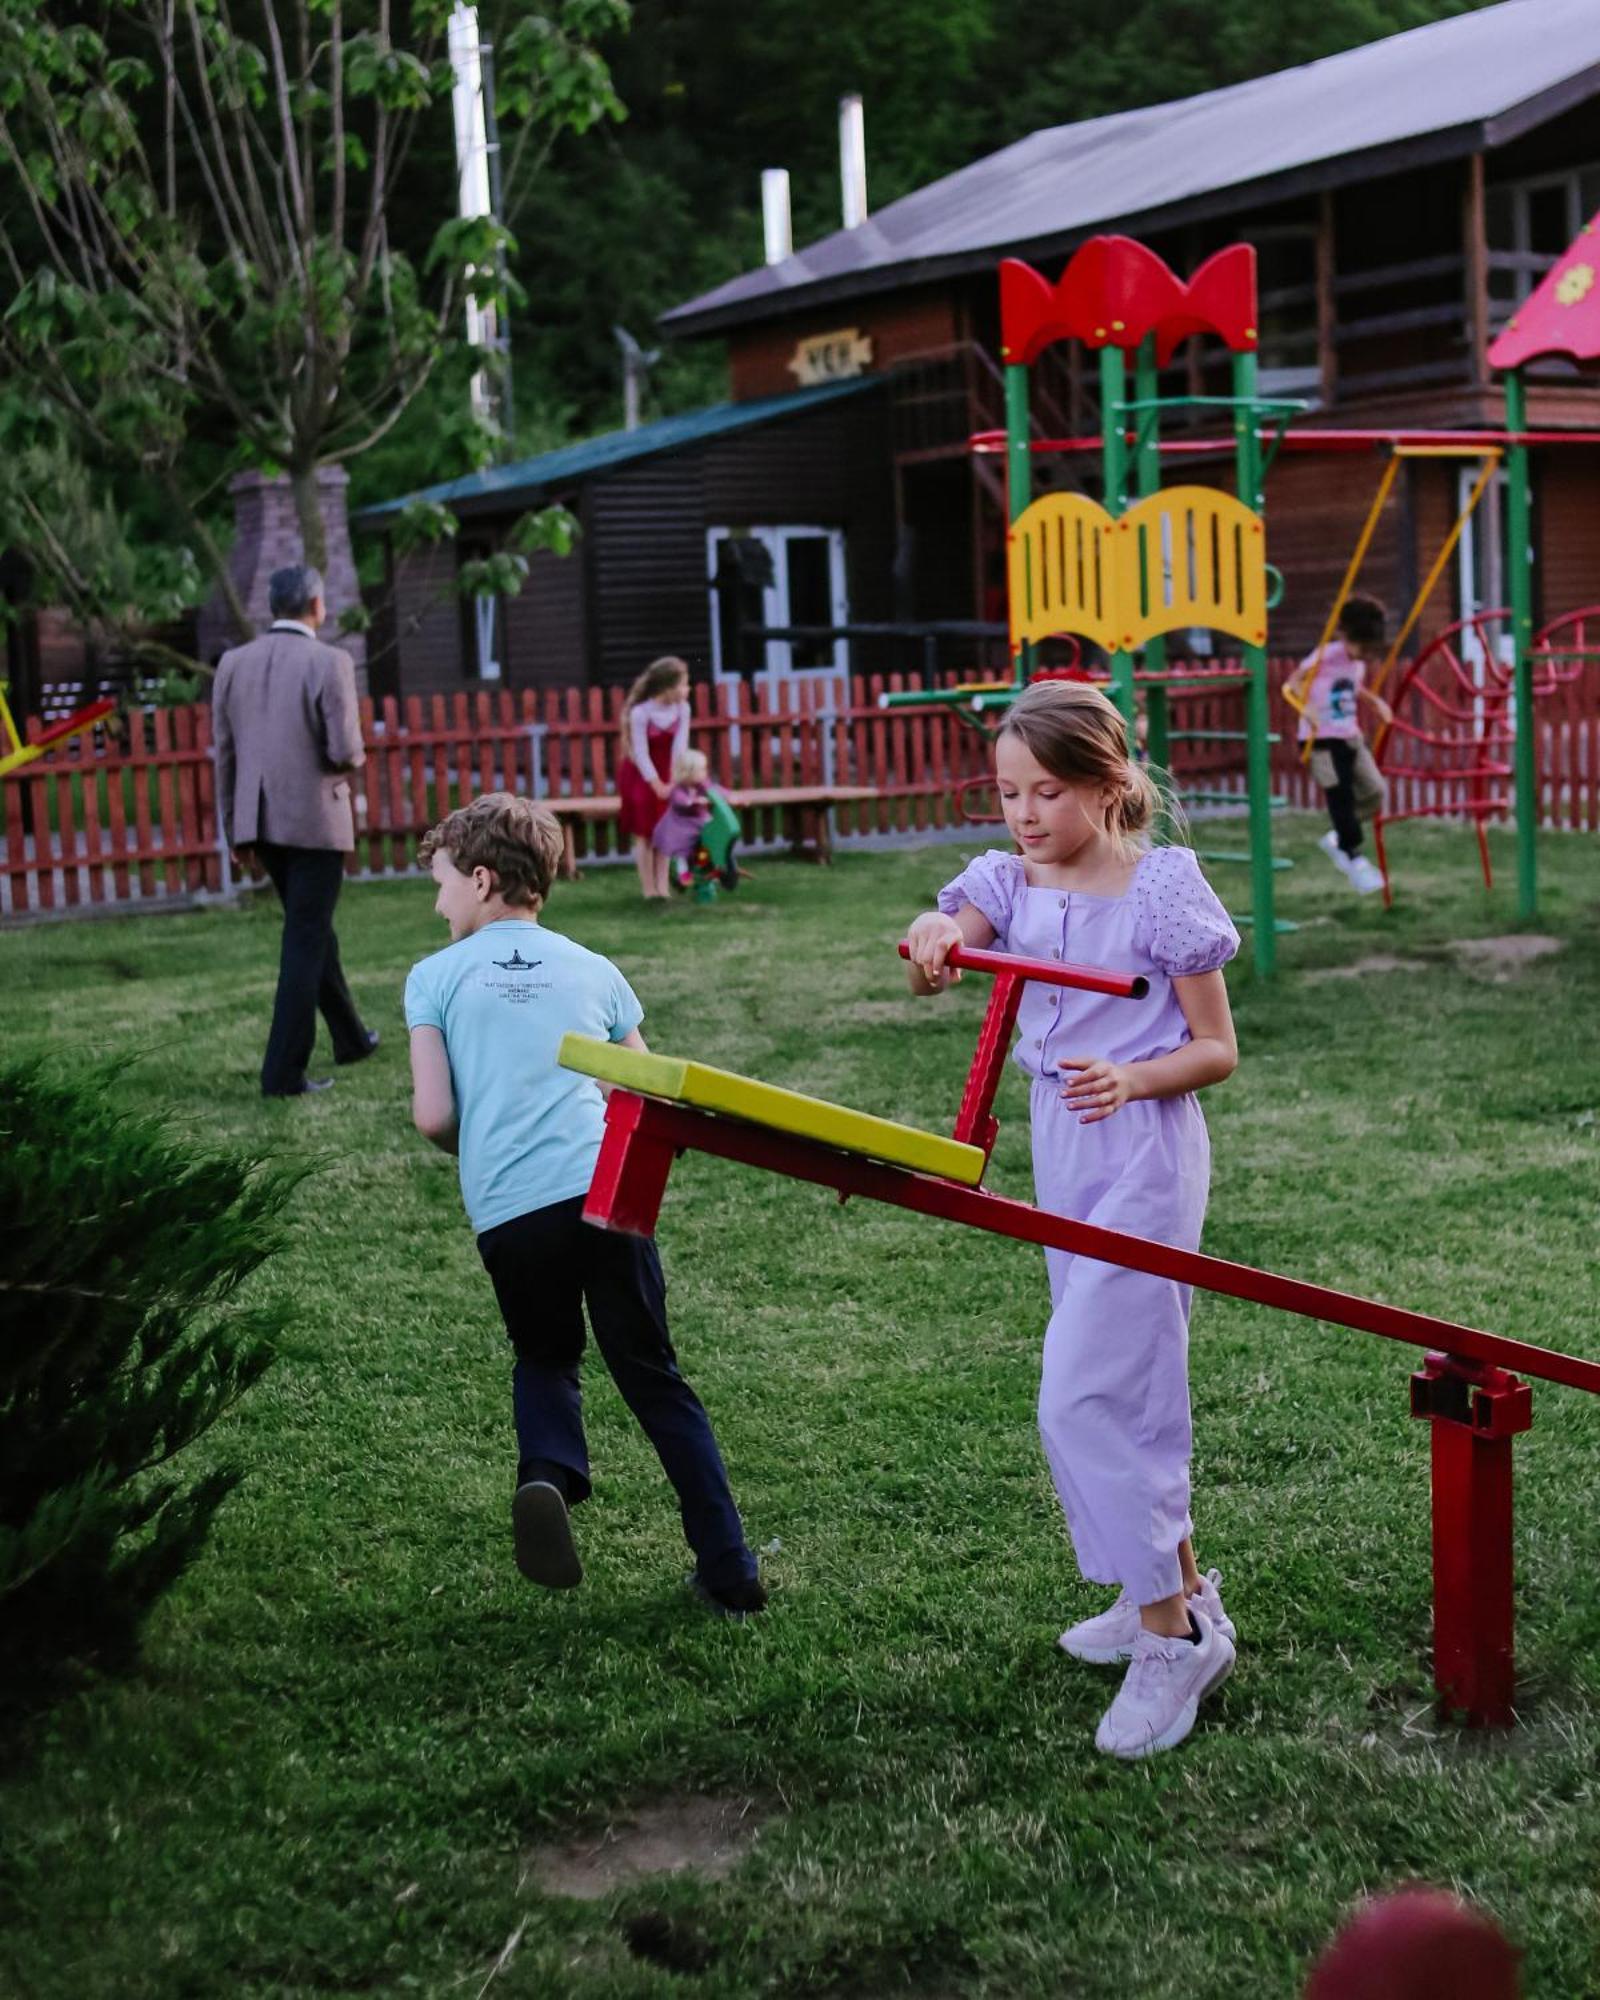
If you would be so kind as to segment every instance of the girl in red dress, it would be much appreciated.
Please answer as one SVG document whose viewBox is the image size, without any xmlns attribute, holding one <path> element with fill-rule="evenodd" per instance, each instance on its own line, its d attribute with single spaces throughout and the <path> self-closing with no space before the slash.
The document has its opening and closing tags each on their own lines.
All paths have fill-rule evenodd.
<svg viewBox="0 0 1600 2000">
<path fill-rule="evenodd" d="M 688 667 L 682 659 L 669 656 L 654 661 L 635 681 L 626 697 L 621 720 L 621 747 L 617 783 L 621 800 L 620 823 L 623 834 L 630 838 L 643 896 L 647 900 L 667 899 L 670 894 L 668 875 L 670 857 L 655 853 L 650 838 L 669 800 L 674 762 L 687 746 L 690 717 Z"/>
</svg>

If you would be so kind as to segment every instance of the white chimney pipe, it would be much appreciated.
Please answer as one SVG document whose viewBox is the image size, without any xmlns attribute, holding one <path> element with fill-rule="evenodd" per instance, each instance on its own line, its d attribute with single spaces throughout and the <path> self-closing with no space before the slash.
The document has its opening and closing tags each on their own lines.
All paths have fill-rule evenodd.
<svg viewBox="0 0 1600 2000">
<path fill-rule="evenodd" d="M 793 249 L 790 198 L 790 178 L 787 169 L 763 169 L 761 183 L 765 263 L 771 265 L 782 262 L 792 255 Z"/>
<path fill-rule="evenodd" d="M 863 103 L 860 94 L 850 94 L 841 99 L 839 105 L 839 128 L 843 226 L 847 229 L 857 228 L 868 218 Z"/>
</svg>

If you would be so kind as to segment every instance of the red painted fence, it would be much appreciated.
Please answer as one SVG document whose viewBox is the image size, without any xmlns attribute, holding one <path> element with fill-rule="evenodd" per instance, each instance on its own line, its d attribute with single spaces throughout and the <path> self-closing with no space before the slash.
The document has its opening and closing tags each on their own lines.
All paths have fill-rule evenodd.
<svg viewBox="0 0 1600 2000">
<path fill-rule="evenodd" d="M 0 781 L 0 917 L 99 905 L 150 904 L 229 892 L 233 875 L 218 828 L 209 710 L 201 706 L 133 711 L 120 738 L 102 729 L 70 741 Z M 522 688 L 362 703 L 367 762 L 356 788 L 364 807 L 351 874 L 380 878 L 413 869 L 417 835 L 467 796 L 498 787 L 549 798 L 614 792 L 621 690 Z M 876 698 L 910 684 L 900 676 L 853 677 L 843 700 L 836 684 L 696 688 L 694 740 L 710 757 L 715 782 L 736 789 L 842 784 L 873 786 L 878 798 L 835 808 L 835 838 L 932 830 L 958 822 L 955 786 L 987 770 L 987 745 L 949 712 L 883 711 Z M 1590 670 L 1540 703 L 1544 823 L 1594 831 L 1600 824 L 1600 672 Z M 1184 742 L 1173 759 L 1178 777 L 1243 791 L 1243 745 Z M 1242 694 L 1208 691 L 1172 699 L 1172 726 L 1182 730 L 1243 728 Z M 1297 805 L 1321 805 L 1293 747 L 1294 716 L 1274 695 L 1276 783 Z M 621 845 L 614 822 L 578 827 L 579 853 L 614 855 Z M 779 837 L 776 813 L 746 813 L 746 841 L 756 845 Z M 1293 663 L 1275 662 L 1274 685 Z"/>
</svg>

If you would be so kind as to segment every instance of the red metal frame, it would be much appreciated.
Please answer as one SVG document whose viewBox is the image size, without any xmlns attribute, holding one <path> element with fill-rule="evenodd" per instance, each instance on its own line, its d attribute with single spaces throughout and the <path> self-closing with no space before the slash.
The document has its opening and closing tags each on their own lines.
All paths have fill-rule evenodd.
<svg viewBox="0 0 1600 2000">
<path fill-rule="evenodd" d="M 834 1188 L 842 1195 L 868 1198 L 1019 1240 L 1062 1250 L 1404 1343 L 1521 1371 L 1532 1376 L 1600 1395 L 1600 1364 L 1498 1334 L 1045 1211 L 1024 1202 L 694 1109 L 641 1098 L 618 1087 L 607 1102 L 607 1129 L 584 1217 L 597 1225 L 647 1233 L 653 1230 L 672 1155 L 686 1147 Z M 647 1150 L 637 1177 L 628 1154 L 636 1142 Z"/>
<path fill-rule="evenodd" d="M 1514 1723 L 1513 1490 L 1512 1439 L 1532 1425 L 1531 1390 L 1509 1371 L 1493 1365 L 1472 1365 L 1451 1354 L 1430 1353 L 1411 1381 L 1413 1416 L 1431 1421 L 1432 1539 L 1435 1683 L 1442 1704 L 1476 1726 L 1506 1726 Z"/>
<path fill-rule="evenodd" d="M 1000 1126 L 991 1111 L 1008 1056 L 1026 981 L 1012 973 L 996 976 L 980 1030 L 974 1058 L 959 1107 L 953 1136 L 961 1142 L 982 1147 L 986 1160 L 991 1157 Z"/>
<path fill-rule="evenodd" d="M 945 962 L 954 969 L 991 973 L 995 979 L 959 1109 L 953 1137 L 965 1144 L 977 1145 L 990 1158 L 999 1128 L 991 1110 L 1009 1051 L 1025 986 L 1029 981 L 1132 999 L 1144 999 L 1150 987 L 1144 975 L 1112 973 L 1099 968 L 1031 959 L 958 944 L 950 949 Z M 909 960 L 909 945 L 901 940 L 898 955 Z"/>
<path fill-rule="evenodd" d="M 1381 812 L 1374 821 L 1375 843 L 1387 907 L 1393 900 L 1384 828 L 1407 819 L 1466 816 L 1472 819 L 1486 890 L 1494 885 L 1485 823 L 1511 810 L 1516 731 L 1512 715 L 1513 669 L 1503 656 L 1511 632 L 1511 613 L 1505 608 L 1488 608 L 1444 628 L 1405 668 L 1389 697 L 1396 719 L 1377 732 L 1374 755 L 1384 775 L 1429 784 L 1445 795 L 1434 802 Z M 1533 693 L 1536 700 L 1579 678 L 1591 660 L 1600 660 L 1600 607 L 1583 607 L 1551 621 L 1536 634 L 1530 648 Z M 1466 659 L 1462 640 L 1470 634 L 1481 665 Z M 1595 645 L 1587 644 L 1593 626 Z"/>
<path fill-rule="evenodd" d="M 583 1216 L 595 1226 L 652 1235 L 675 1157 L 687 1148 L 759 1168 L 947 1221 L 1075 1254 L 1429 1350 L 1411 1380 L 1412 1414 L 1431 1421 L 1435 1683 L 1442 1709 L 1477 1727 L 1514 1723 L 1512 1440 L 1532 1422 L 1531 1391 L 1512 1371 L 1600 1395 L 1600 1363 L 1341 1291 L 1058 1215 L 995 1193 L 618 1088 L 608 1097 L 602 1145 Z M 996 976 L 958 1116 L 955 1137 L 991 1153 L 997 1128 L 991 1109 L 1027 980 L 1141 998 L 1149 986 L 1142 977 L 958 947 L 949 962 Z"/>
<path fill-rule="evenodd" d="M 1353 453 L 1398 446 L 1414 448 L 1441 445 L 1488 449 L 1517 445 L 1534 446 L 1600 443 L 1600 431 L 1547 431 L 1457 430 L 1413 431 L 1359 429 L 1339 430 L 1307 427 L 1286 429 L 1278 446 L 1279 454 L 1296 452 L 1319 453 Z M 1163 456 L 1231 455 L 1236 447 L 1233 437 L 1164 437 L 1154 441 Z M 1098 433 L 1031 440 L 1028 450 L 1037 456 L 1101 452 L 1105 440 Z M 967 448 L 976 455 L 1000 455 L 1007 449 L 1007 435 L 1002 429 L 972 433 Z M 1137 433 L 1129 430 L 1124 439 L 1130 447 L 1139 443 Z"/>
<path fill-rule="evenodd" d="M 656 1102 L 617 1088 L 608 1101 L 602 1151 L 583 1215 L 594 1225 L 643 1234 L 653 1233 L 673 1158 L 690 1148 L 797 1179 L 1019 1240 L 1037 1243 L 1432 1350 L 1413 1380 L 1413 1410 L 1432 1421 L 1435 1685 L 1442 1708 L 1479 1727 L 1514 1721 L 1510 1440 L 1531 1422 L 1531 1392 L 1510 1370 L 1600 1395 L 1600 1364 L 1322 1286 L 1052 1214 L 1018 1201 L 688 1108 Z"/>
<path fill-rule="evenodd" d="M 1144 974 L 1118 972 L 1063 961 L 1043 960 L 959 944 L 950 947 L 945 963 L 954 969 L 1103 994 L 1125 999 L 1143 999 L 1149 992 L 1149 980 Z M 896 946 L 900 958 L 909 960 L 909 946 L 904 939 Z"/>
</svg>

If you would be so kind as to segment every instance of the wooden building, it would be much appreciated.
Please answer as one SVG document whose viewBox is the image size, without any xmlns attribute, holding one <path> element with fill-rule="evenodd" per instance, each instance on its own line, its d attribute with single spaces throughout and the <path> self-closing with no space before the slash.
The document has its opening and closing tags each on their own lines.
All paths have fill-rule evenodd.
<svg viewBox="0 0 1600 2000">
<path fill-rule="evenodd" d="M 888 617 L 894 524 L 885 384 L 866 377 L 737 402 L 653 423 L 426 490 L 460 517 L 455 539 L 390 560 L 389 589 L 374 639 L 370 675 L 373 693 L 442 691 L 478 681 L 511 685 L 612 685 L 630 680 L 655 656 L 679 653 L 700 677 L 737 677 L 767 663 L 740 657 L 735 625 L 773 613 L 768 622 L 831 625 L 856 616 Z M 490 605 L 462 600 L 453 589 L 459 566 L 494 550 L 520 515 L 558 501 L 574 512 L 581 534 L 571 556 L 535 555 L 522 593 Z M 850 670 L 848 641 L 784 647 L 783 671 L 801 674 Z M 357 515 L 357 528 L 385 532 L 413 495 Z"/>
<path fill-rule="evenodd" d="M 1053 277 L 1078 243 L 1110 230 L 1140 238 L 1183 275 L 1226 242 L 1251 241 L 1259 258 L 1262 393 L 1303 399 L 1319 428 L 1493 428 L 1503 421 L 1487 343 L 1600 206 L 1600 8 L 1592 0 L 1508 0 L 1228 90 L 1042 131 L 664 316 L 669 334 L 728 343 L 731 403 L 438 491 L 463 519 L 455 557 L 405 558 L 392 566 L 400 687 L 460 686 L 482 656 L 452 608 L 415 616 L 442 563 L 489 544 L 530 497 L 559 497 L 565 457 L 586 539 L 558 578 L 550 557 L 527 595 L 506 608 L 497 665 L 508 680 L 620 681 L 659 651 L 680 651 L 702 673 L 789 673 L 906 665 L 866 635 L 825 648 L 771 640 L 752 662 L 723 657 L 731 602 L 768 625 L 1003 618 L 1004 495 L 999 461 L 970 453 L 970 435 L 1003 426 L 996 265 L 1020 255 Z M 1300 651 L 1313 642 L 1382 471 L 1377 453 L 1280 457 L 1267 483 L 1269 553 L 1288 581 L 1273 650 Z M 1538 617 L 1600 600 L 1600 447 L 1574 442 L 1534 452 Z M 1408 603 L 1454 520 L 1474 465 L 1408 461 L 1381 523 L 1362 584 L 1395 604 Z M 1502 598 L 1500 498 L 1493 486 L 1428 607 L 1423 633 Z M 1099 429 L 1093 359 L 1056 346 L 1033 369 L 1033 418 L 1040 437 L 1084 436 Z M 1600 431 L 1600 385 L 1553 361 L 1530 371 L 1529 424 L 1536 430 Z M 1227 394 L 1226 355 L 1196 340 L 1175 357 L 1163 389 L 1194 396 Z M 1039 459 L 1037 485 L 1095 483 L 1090 458 Z M 1197 407 L 1186 418 L 1196 431 L 1226 434 L 1225 412 Z M 1185 461 L 1184 477 L 1226 476 L 1220 459 Z"/>
</svg>

